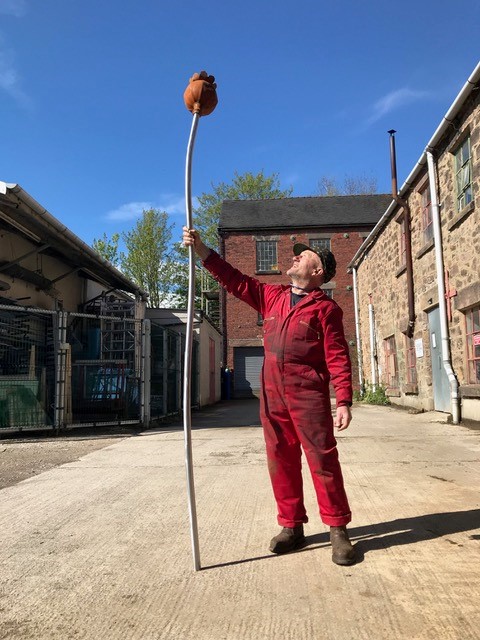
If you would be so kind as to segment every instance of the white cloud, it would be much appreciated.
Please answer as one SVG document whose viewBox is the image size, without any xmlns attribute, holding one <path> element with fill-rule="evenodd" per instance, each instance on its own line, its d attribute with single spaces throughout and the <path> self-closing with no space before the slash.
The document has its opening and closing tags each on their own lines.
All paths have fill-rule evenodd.
<svg viewBox="0 0 480 640">
<path fill-rule="evenodd" d="M 23 106 L 30 106 L 30 100 L 21 87 L 20 79 L 16 70 L 12 53 L 5 46 L 2 38 L 0 34 L 0 90 L 4 91 L 12 97 Z"/>
<path fill-rule="evenodd" d="M 150 202 L 132 202 L 121 205 L 117 209 L 109 211 L 106 215 L 106 218 L 110 220 L 118 220 L 123 221 L 135 219 L 141 216 L 142 212 L 149 209 L 154 208 L 153 204 Z"/>
<path fill-rule="evenodd" d="M 163 194 L 160 198 L 161 204 L 159 204 L 157 208 L 170 214 L 180 214 L 185 212 L 185 198 L 174 194 Z"/>
<path fill-rule="evenodd" d="M 27 5 L 26 0 L 0 0 L 0 13 L 10 15 L 17 17 L 22 17 L 26 14 L 27 10 Z"/>
<path fill-rule="evenodd" d="M 417 101 L 427 98 L 430 94 L 425 91 L 412 90 L 406 87 L 391 92 L 379 99 L 373 106 L 373 112 L 368 121 L 369 125 L 375 122 L 387 114 L 399 108 Z"/>
<path fill-rule="evenodd" d="M 154 209 L 165 212 L 172 216 L 185 215 L 185 197 L 174 194 L 163 194 L 157 202 L 143 201 L 137 201 L 123 204 L 115 209 L 108 212 L 105 217 L 109 220 L 124 221 L 133 220 L 140 217 L 144 210 Z M 192 202 L 193 209 L 198 204 L 197 198 L 193 197 Z"/>
</svg>

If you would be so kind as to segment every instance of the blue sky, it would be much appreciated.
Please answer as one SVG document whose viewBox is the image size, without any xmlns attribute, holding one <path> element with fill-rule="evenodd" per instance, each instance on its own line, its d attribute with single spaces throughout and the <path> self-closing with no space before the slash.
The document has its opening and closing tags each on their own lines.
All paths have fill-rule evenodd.
<svg viewBox="0 0 480 640">
<path fill-rule="evenodd" d="M 200 120 L 193 162 L 193 195 L 210 190 L 212 183 L 231 180 L 235 171 L 278 173 L 283 188 L 293 186 L 293 196 L 316 195 L 320 177 L 376 176 L 379 192 L 389 192 L 391 183 L 387 129 L 397 129 L 398 182 L 403 183 L 440 121 L 479 60 L 480 4 L 471 0 L 382 1 L 308 0 L 293 1 L 163 0 L 0 0 L 0 101 L 1 133 L 0 180 L 17 183 L 85 241 L 132 228 L 142 208 L 156 207 L 169 213 L 179 232 L 184 219 L 184 165 L 191 118 L 183 103 L 183 93 L 193 72 L 204 69 L 217 77 L 219 104 L 214 113 Z"/>
</svg>

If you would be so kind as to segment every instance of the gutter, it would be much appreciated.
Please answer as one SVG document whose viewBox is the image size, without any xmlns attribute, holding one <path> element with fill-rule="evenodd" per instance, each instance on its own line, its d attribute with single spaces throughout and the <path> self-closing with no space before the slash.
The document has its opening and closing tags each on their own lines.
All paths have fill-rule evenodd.
<svg viewBox="0 0 480 640">
<path fill-rule="evenodd" d="M 115 278 L 125 286 L 125 291 L 134 293 L 143 301 L 148 300 L 148 294 L 128 279 L 117 269 L 111 264 L 54 217 L 33 198 L 18 184 L 9 184 L 0 182 L 0 192 L 8 196 L 8 192 L 15 195 L 19 201 L 25 204 L 31 209 L 35 216 L 54 229 L 56 233 L 75 246 L 82 253 L 96 264 L 106 269 L 115 276 Z"/>
</svg>

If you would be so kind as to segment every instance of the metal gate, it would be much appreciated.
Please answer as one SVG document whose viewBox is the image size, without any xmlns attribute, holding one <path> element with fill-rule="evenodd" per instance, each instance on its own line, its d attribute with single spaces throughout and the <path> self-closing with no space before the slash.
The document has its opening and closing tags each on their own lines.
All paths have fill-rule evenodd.
<svg viewBox="0 0 480 640">
<path fill-rule="evenodd" d="M 57 429 L 84 426 L 144 423 L 148 412 L 145 391 L 147 380 L 146 370 L 149 322 L 113 315 L 99 315 L 46 310 L 11 305 L 0 305 L 0 430 L 16 430 L 51 427 Z"/>
<path fill-rule="evenodd" d="M 55 335 L 56 315 L 51 312 L 39 310 L 26 311 L 23 307 L 9 306 L 0 306 L 0 429 L 16 430 L 29 427 L 44 428 L 54 425 L 54 413 L 56 390 Z"/>
<path fill-rule="evenodd" d="M 156 419 L 179 413 L 182 407 L 184 354 L 185 348 L 185 335 L 169 328 L 158 324 L 153 320 L 151 324 L 151 360 L 150 391 L 149 395 L 151 418 Z M 199 407 L 199 341 L 194 337 L 192 357 L 191 398 L 191 407 Z"/>
</svg>

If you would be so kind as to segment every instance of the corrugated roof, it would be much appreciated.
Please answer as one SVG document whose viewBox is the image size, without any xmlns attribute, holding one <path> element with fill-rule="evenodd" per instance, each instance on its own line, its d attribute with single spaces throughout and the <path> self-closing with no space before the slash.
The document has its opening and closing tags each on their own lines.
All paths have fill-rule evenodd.
<svg viewBox="0 0 480 640">
<path fill-rule="evenodd" d="M 385 194 L 365 195 L 300 197 L 277 199 L 223 201 L 219 224 L 219 230 L 278 229 L 322 227 L 367 226 L 375 225 L 379 220 L 392 200 L 391 195 Z"/>
</svg>

